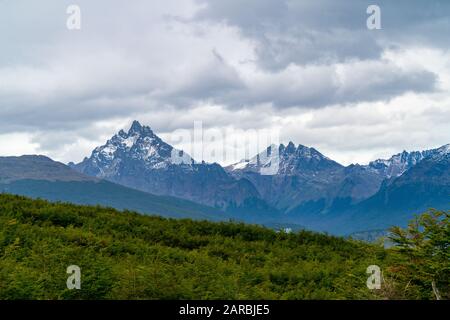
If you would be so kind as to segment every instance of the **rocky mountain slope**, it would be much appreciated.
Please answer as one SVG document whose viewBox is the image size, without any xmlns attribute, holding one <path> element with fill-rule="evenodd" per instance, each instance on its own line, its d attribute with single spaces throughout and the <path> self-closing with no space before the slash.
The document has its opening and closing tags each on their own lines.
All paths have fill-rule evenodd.
<svg viewBox="0 0 450 320">
<path fill-rule="evenodd" d="M 136 189 L 158 195 L 172 196 L 197 202 L 206 205 L 230 211 L 242 210 L 248 213 L 258 212 L 262 214 L 275 212 L 261 198 L 257 189 L 247 179 L 236 179 L 230 175 L 218 164 L 200 163 L 196 162 L 187 154 L 180 150 L 175 149 L 163 141 L 147 126 L 143 126 L 135 120 L 128 132 L 122 131 L 115 135 L 102 146 L 95 148 L 90 157 L 78 164 L 70 164 L 72 168 L 84 174 L 124 185 Z"/>
<path fill-rule="evenodd" d="M 226 168 L 229 173 L 238 178 L 245 178 L 251 181 L 268 203 L 285 212 L 297 215 L 324 214 L 338 212 L 351 207 L 373 196 L 378 192 L 384 183 L 392 182 L 426 159 L 440 159 L 449 153 L 450 145 L 446 145 L 440 148 L 418 152 L 403 152 L 395 155 L 388 159 L 380 159 L 365 165 L 356 164 L 345 167 L 328 158 L 315 149 L 300 145 L 296 147 L 291 141 L 286 148 L 284 145 L 276 146 L 271 146 L 262 153 L 249 160 L 244 160 Z M 272 171 L 277 168 L 272 175 L 266 175 L 264 171 L 271 167 Z"/>
</svg>

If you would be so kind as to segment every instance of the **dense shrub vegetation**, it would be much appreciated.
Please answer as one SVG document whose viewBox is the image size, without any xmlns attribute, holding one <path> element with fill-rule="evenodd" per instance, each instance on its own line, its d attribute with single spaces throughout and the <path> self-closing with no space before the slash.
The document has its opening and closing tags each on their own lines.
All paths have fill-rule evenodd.
<svg viewBox="0 0 450 320">
<path fill-rule="evenodd" d="M 406 229 L 395 227 L 391 229 L 391 239 L 397 246 L 393 248 L 392 253 L 395 264 L 389 267 L 387 270 L 389 277 L 386 282 L 384 287 L 385 295 L 394 298 L 401 298 L 446 299 L 450 299 L 450 216 L 449 212 L 430 210 L 410 222 Z"/>
<path fill-rule="evenodd" d="M 287 234 L 256 226 L 233 223 L 217 223 L 186 220 L 173 220 L 98 207 L 79 206 L 28 199 L 18 196 L 0 195 L 0 299 L 361 299 L 384 298 L 387 291 L 375 293 L 366 288 L 366 267 L 375 264 L 383 268 L 401 263 L 401 259 L 379 246 L 306 231 Z M 68 290 L 66 286 L 66 268 L 70 265 L 78 265 L 81 269 L 81 290 Z M 423 292 L 413 292 L 420 298 L 424 297 Z M 425 297 L 432 298 L 427 291 Z M 396 287 L 401 284 L 397 278 Z"/>
</svg>

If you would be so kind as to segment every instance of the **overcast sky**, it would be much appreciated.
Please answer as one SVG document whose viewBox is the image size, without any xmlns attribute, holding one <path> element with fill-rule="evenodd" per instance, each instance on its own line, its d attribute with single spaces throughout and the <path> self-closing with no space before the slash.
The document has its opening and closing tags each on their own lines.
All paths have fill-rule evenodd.
<svg viewBox="0 0 450 320">
<path fill-rule="evenodd" d="M 157 134 L 169 140 L 177 129 L 192 129 L 195 121 L 202 121 L 205 130 L 261 130 L 280 129 L 281 141 L 312 146 L 342 164 L 363 163 L 406 150 L 423 150 L 450 143 L 450 0 L 351 1 L 321 0 L 166 0 L 162 1 L 126 0 L 0 0 L 0 155 L 44 154 L 62 162 L 79 161 L 120 129 L 127 129 L 134 118 L 151 127 Z M 371 3 L 381 7 L 381 30 L 368 30 L 366 9 Z M 81 30 L 68 30 L 66 8 L 75 3 L 81 8 Z"/>
</svg>

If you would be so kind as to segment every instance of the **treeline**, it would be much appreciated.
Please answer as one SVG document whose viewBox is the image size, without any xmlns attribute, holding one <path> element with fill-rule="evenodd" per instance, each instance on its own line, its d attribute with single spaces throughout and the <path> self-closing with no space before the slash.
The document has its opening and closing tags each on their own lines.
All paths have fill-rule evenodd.
<svg viewBox="0 0 450 320">
<path fill-rule="evenodd" d="M 369 290 L 366 285 L 367 277 L 366 270 L 369 265 L 378 265 L 383 271 L 402 262 L 396 254 L 379 246 L 306 231 L 286 234 L 257 226 L 234 223 L 216 223 L 201 221 L 166 219 L 154 216 L 145 216 L 130 212 L 122 212 L 109 208 L 82 206 L 34 200 L 12 195 L 0 195 L 0 299 L 374 299 L 398 297 L 403 278 L 390 282 L 389 290 Z M 66 285 L 67 277 L 66 270 L 71 264 L 81 267 L 81 290 L 69 290 Z M 413 291 L 413 298 L 434 298 L 426 289 Z M 441 295 L 445 297 L 445 290 L 440 289 Z M 441 279 L 436 285 L 443 287 Z"/>
</svg>

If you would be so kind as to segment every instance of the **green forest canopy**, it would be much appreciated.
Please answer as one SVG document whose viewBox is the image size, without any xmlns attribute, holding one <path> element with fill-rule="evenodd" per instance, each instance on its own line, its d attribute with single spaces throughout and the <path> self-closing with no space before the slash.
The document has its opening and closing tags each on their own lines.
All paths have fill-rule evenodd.
<svg viewBox="0 0 450 320">
<path fill-rule="evenodd" d="M 405 261 L 400 251 L 387 250 L 380 246 L 307 231 L 292 233 L 278 232 L 258 226 L 229 222 L 217 223 L 202 221 L 168 219 L 107 208 L 56 203 L 3 194 L 0 198 L 0 299 L 367 299 L 394 298 L 435 298 L 426 279 L 411 284 L 413 288 L 420 287 L 424 290 L 399 290 L 409 278 L 405 267 L 396 278 L 395 269 Z M 378 265 L 383 270 L 391 270 L 384 274 L 388 289 L 369 290 L 366 285 L 368 265 Z M 78 265 L 81 269 L 81 290 L 69 290 L 66 286 L 68 265 Z M 446 291 L 440 287 L 444 297 Z"/>
</svg>

